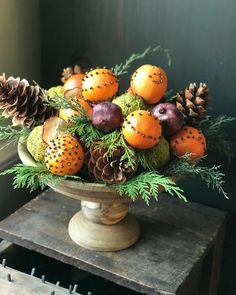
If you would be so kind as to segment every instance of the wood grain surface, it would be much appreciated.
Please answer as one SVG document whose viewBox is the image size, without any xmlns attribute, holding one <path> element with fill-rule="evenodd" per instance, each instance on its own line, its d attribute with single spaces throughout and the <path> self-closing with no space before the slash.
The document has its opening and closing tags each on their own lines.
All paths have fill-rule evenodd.
<svg viewBox="0 0 236 295">
<path fill-rule="evenodd" d="M 82 269 L 142 293 L 149 294 L 180 294 L 176 292 L 191 275 L 193 269 L 205 256 L 210 248 L 214 245 L 217 235 L 226 219 L 226 213 L 222 211 L 190 202 L 184 203 L 177 199 L 163 194 L 158 203 L 153 203 L 150 208 L 140 202 L 131 205 L 131 213 L 135 215 L 141 224 L 141 238 L 136 244 L 128 249 L 114 253 L 110 252 L 97 252 L 83 248 L 75 244 L 69 237 L 67 228 L 69 220 L 79 210 L 80 204 L 75 200 L 48 190 L 40 195 L 0 223 L 0 237 L 7 240 Z"/>
</svg>

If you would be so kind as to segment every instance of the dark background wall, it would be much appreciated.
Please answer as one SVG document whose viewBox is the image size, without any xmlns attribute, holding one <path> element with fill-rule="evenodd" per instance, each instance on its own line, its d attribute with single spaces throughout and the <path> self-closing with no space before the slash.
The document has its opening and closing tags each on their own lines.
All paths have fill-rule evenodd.
<svg viewBox="0 0 236 295">
<path fill-rule="evenodd" d="M 212 111 L 213 115 L 222 114 L 236 116 L 236 108 L 234 88 L 236 81 L 235 75 L 236 65 L 235 57 L 236 49 L 236 23 L 235 19 L 236 9 L 236 0 L 164 0 L 89 0 L 47 1 L 41 1 L 42 85 L 46 87 L 59 84 L 61 69 L 76 62 L 86 67 L 101 65 L 111 66 L 122 61 L 134 52 L 141 52 L 148 46 L 155 46 L 159 44 L 170 49 L 172 60 L 172 66 L 168 67 L 165 57 L 160 55 L 151 57 L 137 63 L 131 70 L 143 63 L 151 63 L 162 66 L 167 72 L 169 79 L 169 89 L 177 90 L 186 86 L 192 81 L 208 83 L 213 98 Z M 224 158 L 212 154 L 207 161 L 211 164 L 223 163 L 223 171 L 227 174 L 225 187 L 231 199 L 226 200 L 216 192 L 208 189 L 198 180 L 184 180 L 182 184 L 189 199 L 227 210 L 232 213 L 227 231 L 221 289 L 221 294 L 236 294 L 236 257 L 235 253 L 236 243 L 235 233 L 236 227 L 236 207 L 235 192 L 236 166 L 235 161 L 229 165 Z M 121 79 L 121 90 L 126 89 L 128 85 L 129 75 Z M 229 132 L 233 140 L 235 140 L 236 127 L 232 126 Z"/>
</svg>

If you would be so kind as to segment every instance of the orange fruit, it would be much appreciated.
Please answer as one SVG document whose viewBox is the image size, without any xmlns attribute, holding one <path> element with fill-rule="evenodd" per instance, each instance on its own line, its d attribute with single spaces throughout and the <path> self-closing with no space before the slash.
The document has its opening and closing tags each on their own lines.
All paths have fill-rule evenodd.
<svg viewBox="0 0 236 295">
<path fill-rule="evenodd" d="M 84 151 L 78 139 L 70 134 L 65 133 L 61 133 L 54 139 L 50 141 L 47 147 L 45 157 L 45 163 L 49 171 L 54 174 L 62 176 L 69 175 L 75 175 L 81 168 L 83 164 L 84 158 Z"/>
<path fill-rule="evenodd" d="M 122 129 L 122 133 L 125 139 L 129 145 L 135 148 L 141 149 L 145 149 L 150 148 L 156 145 L 161 137 L 162 129 L 158 118 L 154 117 L 149 111 L 143 110 L 139 110 L 131 113 L 127 116 L 123 124 Z"/>
<path fill-rule="evenodd" d="M 82 94 L 85 99 L 93 102 L 97 103 L 110 100 L 117 94 L 118 90 L 118 81 L 116 76 L 110 70 L 102 68 L 98 69 L 96 69 L 89 72 L 86 75 L 83 79 L 82 84 Z"/>
<path fill-rule="evenodd" d="M 180 131 L 171 138 L 170 143 L 171 148 L 174 153 L 179 157 L 180 157 L 186 154 L 190 154 L 190 159 L 191 161 L 195 161 L 204 155 L 204 154 L 206 150 L 206 140 L 204 135 L 197 129 L 192 127 L 186 126 Z"/>
<path fill-rule="evenodd" d="M 84 78 L 85 74 L 80 73 L 78 74 L 73 75 L 68 79 L 67 79 L 64 85 L 64 95 L 67 99 L 74 98 L 82 98 L 82 79 Z"/>
<path fill-rule="evenodd" d="M 68 123 L 72 122 L 74 117 L 79 117 L 81 115 L 80 112 L 72 109 L 60 109 L 59 112 L 59 117 L 64 120 L 64 121 Z M 89 104 L 89 103 L 82 99 L 78 99 L 78 100 L 80 104 L 83 108 L 87 117 L 90 118 L 92 117 L 92 108 Z"/>
<path fill-rule="evenodd" d="M 167 89 L 167 76 L 165 72 L 162 68 L 152 65 L 147 64 L 138 68 L 133 74 L 131 78 L 131 82 L 130 86 L 133 93 L 142 97 L 146 103 L 147 104 L 154 104 L 158 102 L 164 95 Z"/>
</svg>

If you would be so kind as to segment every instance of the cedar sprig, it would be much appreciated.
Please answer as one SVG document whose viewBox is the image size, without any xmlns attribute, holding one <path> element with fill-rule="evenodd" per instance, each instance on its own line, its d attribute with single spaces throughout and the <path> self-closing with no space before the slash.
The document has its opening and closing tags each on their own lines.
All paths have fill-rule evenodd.
<svg viewBox="0 0 236 295">
<path fill-rule="evenodd" d="M 155 153 L 155 151 L 152 147 L 151 149 L 139 150 L 136 151 L 136 156 L 139 164 L 146 170 L 155 170 L 159 163 L 159 160 Z"/>
<path fill-rule="evenodd" d="M 49 97 L 47 91 L 42 89 L 41 89 L 43 93 L 42 98 L 43 104 L 44 104 L 53 108 L 57 110 L 64 109 L 71 109 L 79 112 L 80 113 L 80 117 L 86 117 L 85 111 L 84 109 L 77 99 L 72 97 L 68 99 L 66 99 L 63 95 L 59 95 L 59 94 L 55 92 L 55 94 L 53 97 Z"/>
<path fill-rule="evenodd" d="M 24 141 L 26 141 L 29 134 L 31 130 L 28 128 L 17 126 L 8 125 L 6 126 L 0 126 L 0 141 L 4 141 L 4 142 L 0 149 L 1 150 L 12 144 L 14 144 L 18 142 L 20 138 Z"/>
<path fill-rule="evenodd" d="M 43 104 L 49 106 L 54 109 L 58 110 L 63 109 L 71 109 L 79 112 L 80 113 L 80 117 L 86 117 L 85 111 L 84 109 L 77 99 L 73 97 L 65 98 L 65 96 L 59 94 L 55 91 L 53 97 L 50 97 L 48 91 L 40 86 L 36 81 L 34 81 L 35 85 L 37 85 L 40 89 L 41 93 L 41 97 Z"/>
<path fill-rule="evenodd" d="M 82 181 L 82 178 L 78 176 L 58 176 L 53 174 L 49 172 L 45 165 L 41 163 L 36 163 L 35 166 L 29 166 L 22 164 L 17 164 L 7 170 L 4 171 L 0 173 L 0 175 L 4 175 L 13 174 L 15 175 L 13 179 L 13 185 L 14 189 L 24 188 L 28 188 L 31 192 L 39 188 L 43 190 L 48 184 L 49 180 L 55 186 L 59 184 L 61 180 L 66 179 L 73 179 L 78 181 Z"/>
<path fill-rule="evenodd" d="M 0 122 L 5 121 L 3 120 L 7 120 L 6 119 L 2 114 L 1 112 L 0 114 Z"/>
<path fill-rule="evenodd" d="M 73 123 L 73 126 L 67 128 L 67 131 L 73 134 L 77 134 L 86 147 L 89 148 L 92 143 L 96 140 L 100 139 L 104 134 L 93 126 L 91 121 L 90 121 L 86 118 L 82 118 L 78 117 Z"/>
<path fill-rule="evenodd" d="M 190 155 L 185 154 L 187 155 L 185 155 L 170 162 L 166 168 L 162 170 L 162 173 L 167 176 L 183 176 L 196 177 L 200 177 L 202 181 L 206 183 L 208 187 L 210 187 L 213 189 L 217 189 L 219 193 L 224 195 L 224 197 L 228 199 L 227 193 L 224 190 L 223 185 L 225 182 L 224 178 L 225 174 L 220 171 L 220 165 L 216 166 L 215 164 L 213 167 L 202 166 L 201 163 L 204 158 L 200 159 L 196 164 L 190 163 Z"/>
<path fill-rule="evenodd" d="M 141 53 L 134 53 L 123 63 L 118 64 L 111 70 L 113 71 L 115 75 L 119 76 L 128 73 L 128 70 L 133 62 L 137 60 L 141 59 L 149 55 L 153 55 L 159 53 L 164 53 L 168 61 L 168 65 L 171 66 L 171 62 L 170 53 L 169 49 L 164 49 L 159 45 L 153 48 L 149 47 L 148 47 Z"/>
<path fill-rule="evenodd" d="M 236 145 L 235 142 L 230 141 L 229 136 L 227 132 L 227 129 L 230 124 L 236 120 L 236 117 L 222 115 L 220 116 L 214 117 L 210 116 L 206 116 L 206 118 L 200 122 L 200 127 L 206 137 L 207 141 L 207 146 L 209 150 L 215 150 L 222 154 L 226 155 L 226 156 L 230 163 L 231 159 L 235 156 Z"/>
<path fill-rule="evenodd" d="M 123 147 L 124 151 L 124 153 L 121 158 L 121 161 L 125 161 L 129 167 L 130 166 L 133 169 L 135 169 L 137 160 L 135 150 L 128 146 L 120 132 L 116 130 L 111 133 L 102 136 L 99 141 L 98 145 L 103 147 L 108 150 L 107 151 L 105 155 L 108 155 L 108 157 L 111 157 L 114 150 L 119 146 Z"/>
<path fill-rule="evenodd" d="M 183 194 L 183 190 L 173 181 L 170 178 L 160 174 L 155 171 L 150 171 L 148 172 L 144 172 L 134 177 L 123 184 L 118 184 L 114 185 L 115 190 L 122 196 L 130 197 L 134 201 L 140 197 L 144 200 L 148 206 L 151 198 L 158 199 L 160 188 L 164 188 L 166 192 L 173 196 L 175 195 L 186 202 L 187 200 Z"/>
</svg>

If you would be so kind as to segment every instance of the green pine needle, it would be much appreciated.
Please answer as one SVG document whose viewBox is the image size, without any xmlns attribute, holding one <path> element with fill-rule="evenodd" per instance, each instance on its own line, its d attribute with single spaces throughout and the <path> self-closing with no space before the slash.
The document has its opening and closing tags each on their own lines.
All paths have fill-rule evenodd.
<svg viewBox="0 0 236 295">
<path fill-rule="evenodd" d="M 175 195 L 186 202 L 187 201 L 183 194 L 183 190 L 177 186 L 175 182 L 168 177 L 161 175 L 154 171 L 150 171 L 148 172 L 144 172 L 134 177 L 130 180 L 122 184 L 118 184 L 113 186 L 121 196 L 125 196 L 130 198 L 134 201 L 140 197 L 144 200 L 147 205 L 149 205 L 150 199 L 154 198 L 158 200 L 159 191 L 162 186 L 166 192 L 173 196 Z"/>
<path fill-rule="evenodd" d="M 236 117 L 232 117 L 223 115 L 222 116 L 214 117 L 208 116 L 203 120 L 200 123 L 200 127 L 206 137 L 208 150 L 215 150 L 222 154 L 224 154 L 227 158 L 230 163 L 231 159 L 235 156 L 236 145 L 235 142 L 230 141 L 227 131 L 229 124 L 235 121 Z"/>
<path fill-rule="evenodd" d="M 170 176 L 178 176 L 183 175 L 191 177 L 200 177 L 202 181 L 206 183 L 208 187 L 210 187 L 213 189 L 217 189 L 219 193 L 224 195 L 224 197 L 228 199 L 227 193 L 224 191 L 223 187 L 225 174 L 223 173 L 219 170 L 221 166 L 220 165 L 211 167 L 202 166 L 200 165 L 201 161 L 198 161 L 194 166 L 193 164 L 189 162 L 189 155 L 185 155 L 185 156 L 179 158 L 175 160 L 170 162 L 168 166 L 162 171 L 165 175 Z"/>
<path fill-rule="evenodd" d="M 120 76 L 118 75 L 123 75 L 129 72 L 128 71 L 128 70 L 133 62 L 137 60 L 142 59 L 145 57 L 149 55 L 153 55 L 159 53 L 164 53 L 168 61 L 168 66 L 171 66 L 171 62 L 170 53 L 169 49 L 164 49 L 159 45 L 153 48 L 149 47 L 148 47 L 141 53 L 134 53 L 123 63 L 118 64 L 112 69 L 115 75 Z"/>
<path fill-rule="evenodd" d="M 47 185 L 49 181 L 53 183 L 55 186 L 60 183 L 61 180 L 70 179 L 74 179 L 78 181 L 82 181 L 82 179 L 78 176 L 58 176 L 53 174 L 49 172 L 44 164 L 38 163 L 34 166 L 29 166 L 22 164 L 17 164 L 12 167 L 11 168 L 0 173 L 0 177 L 2 175 L 15 174 L 15 175 L 13 179 L 13 185 L 14 189 L 25 188 L 29 188 L 31 192 L 39 188 L 43 190 Z"/>
</svg>

